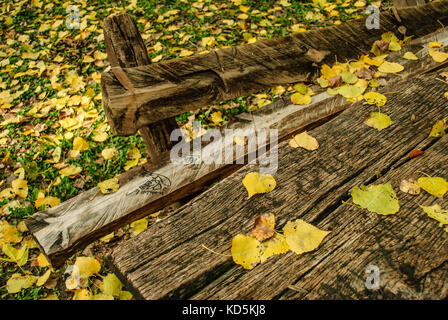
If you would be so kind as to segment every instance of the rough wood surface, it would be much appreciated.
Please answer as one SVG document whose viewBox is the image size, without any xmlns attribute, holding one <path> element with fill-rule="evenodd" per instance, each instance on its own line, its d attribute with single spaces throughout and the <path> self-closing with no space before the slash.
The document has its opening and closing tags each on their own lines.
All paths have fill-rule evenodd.
<svg viewBox="0 0 448 320">
<path fill-rule="evenodd" d="M 110 265 L 136 297 L 146 299 L 189 298 L 202 299 L 264 299 L 301 297 L 316 298 L 322 296 L 329 298 L 371 298 L 377 293 L 364 290 L 365 268 L 374 263 L 383 271 L 382 296 L 397 298 L 422 297 L 445 298 L 448 284 L 430 276 L 436 273 L 444 274 L 448 258 L 448 237 L 438 223 L 422 214 L 421 209 L 416 209 L 417 203 L 432 204 L 435 199 L 424 192 L 416 198 L 400 192 L 396 181 L 416 175 L 418 169 L 428 174 L 448 177 L 448 156 L 446 152 L 448 137 L 438 140 L 428 136 L 434 122 L 447 116 L 448 101 L 443 95 L 447 85 L 435 79 L 438 74 L 430 74 L 384 88 L 388 92 L 397 92 L 388 96 L 388 103 L 380 109 L 393 119 L 393 125 L 379 132 L 363 124 L 362 120 L 377 107 L 357 103 L 332 120 L 310 132 L 319 141 L 320 147 L 314 152 L 290 148 L 286 141 L 279 146 L 279 168 L 275 176 L 278 185 L 272 192 L 247 199 L 247 194 L 241 182 L 246 173 L 259 169 L 255 166 L 247 165 L 179 209 L 176 213 L 135 237 L 118 246 L 108 258 Z M 279 230 L 289 220 L 301 218 L 323 229 L 332 231 L 318 250 L 301 256 L 290 253 L 271 258 L 249 272 L 234 264 L 231 258 L 216 255 L 202 248 L 202 244 L 220 253 L 229 254 L 232 236 L 251 230 L 254 217 L 266 212 L 275 213 Z M 341 203 L 350 200 L 349 191 L 356 185 L 391 181 L 403 207 L 396 215 L 382 216 Z M 425 155 L 411 160 L 408 156 L 409 152 L 417 148 L 425 151 Z M 428 286 L 419 288 L 414 284 L 419 279 Z M 447 199 L 437 201 L 445 208 L 448 204 Z M 411 122 L 412 113 L 417 117 Z M 384 176 L 377 180 L 378 173 Z"/>
<path fill-rule="evenodd" d="M 103 94 L 109 122 L 113 133 L 119 135 L 129 135 L 134 133 L 140 128 L 153 122 L 220 101 L 237 97 L 278 85 L 309 80 L 315 70 L 314 65 L 322 60 L 326 62 L 343 61 L 347 58 L 354 58 L 369 51 L 374 41 L 380 38 L 381 34 L 387 31 L 392 31 L 398 34 L 397 28 L 404 25 L 407 34 L 419 37 L 435 31 L 448 23 L 448 2 L 432 2 L 423 6 L 397 9 L 402 23 L 398 22 L 393 14 L 387 12 L 380 15 L 380 29 L 366 29 L 365 19 L 355 20 L 339 25 L 257 42 L 236 47 L 214 50 L 207 54 L 165 61 L 147 66 L 123 69 L 123 73 L 135 90 L 128 90 L 117 79 L 112 72 L 103 73 Z"/>
<path fill-rule="evenodd" d="M 104 36 L 108 58 L 111 67 L 117 67 L 126 68 L 142 66 L 151 64 L 151 60 L 148 55 L 146 47 L 135 23 L 127 12 L 106 18 L 104 21 Z M 173 144 L 170 140 L 170 133 L 178 127 L 174 118 L 168 118 L 150 124 L 139 129 L 139 133 L 143 138 L 151 159 L 157 158 L 159 154 L 169 150 Z M 105 111 L 107 114 L 109 107 L 105 106 Z M 108 102 L 103 100 L 105 104 Z"/>
<path fill-rule="evenodd" d="M 132 169 L 119 177 L 120 185 L 118 192 L 107 195 L 98 194 L 98 188 L 94 188 L 51 209 L 39 212 L 26 221 L 27 225 L 43 252 L 54 266 L 61 264 L 74 252 L 114 230 L 164 207 L 180 199 L 187 197 L 204 188 L 204 186 L 237 170 L 241 165 L 232 165 L 216 164 L 182 165 L 171 163 L 166 153 L 157 163 L 147 164 L 143 167 Z M 253 128 L 262 129 L 278 129 L 280 140 L 308 125 L 320 121 L 345 109 L 349 105 L 341 96 L 331 97 L 324 92 L 313 97 L 312 105 L 300 106 L 291 104 L 289 97 L 285 97 L 250 114 L 237 115 L 239 120 L 221 129 L 240 129 L 244 132 L 250 132 Z M 435 62 L 428 56 L 427 47 L 428 41 L 439 41 L 448 45 L 448 30 L 444 30 L 415 40 L 413 44 L 403 49 L 412 51 L 421 58 L 417 62 L 401 59 L 403 52 L 398 52 L 390 55 L 389 60 L 401 62 L 406 69 L 399 75 L 390 75 L 388 79 L 389 83 L 443 66 Z M 145 192 L 140 192 L 142 185 Z M 168 185 L 166 178 L 170 181 Z"/>
</svg>

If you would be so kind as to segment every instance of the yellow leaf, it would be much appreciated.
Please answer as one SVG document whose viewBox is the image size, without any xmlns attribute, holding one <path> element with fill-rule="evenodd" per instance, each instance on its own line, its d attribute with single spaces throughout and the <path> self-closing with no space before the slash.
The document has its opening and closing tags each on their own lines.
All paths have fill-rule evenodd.
<svg viewBox="0 0 448 320">
<path fill-rule="evenodd" d="M 73 141 L 73 150 L 76 150 L 81 152 L 85 151 L 89 149 L 89 145 L 87 141 L 80 137 L 75 137 Z"/>
<path fill-rule="evenodd" d="M 20 267 L 27 263 L 28 259 L 29 248 L 28 248 L 26 244 L 22 245 L 22 247 L 18 250 L 13 247 L 9 244 L 3 244 L 2 249 L 3 253 L 6 255 L 14 262 Z"/>
<path fill-rule="evenodd" d="M 440 198 L 448 191 L 448 183 L 444 178 L 440 177 L 422 177 L 417 180 L 418 185 L 424 190 L 432 195 L 433 195 Z"/>
<path fill-rule="evenodd" d="M 95 61 L 91 56 L 87 55 L 85 56 L 84 57 L 82 62 L 85 63 L 90 63 Z"/>
<path fill-rule="evenodd" d="M 385 114 L 378 112 L 372 112 L 368 118 L 364 121 L 365 124 L 376 129 L 380 131 L 388 127 L 393 123 L 389 116 Z"/>
<path fill-rule="evenodd" d="M 312 100 L 310 96 L 308 95 L 304 95 L 298 92 L 291 95 L 291 100 L 293 104 L 299 105 L 303 105 L 310 104 Z"/>
<path fill-rule="evenodd" d="M 432 128 L 429 136 L 432 137 L 441 137 L 445 135 L 445 127 L 446 123 L 445 120 L 440 120 L 436 122 Z"/>
<path fill-rule="evenodd" d="M 50 294 L 44 298 L 38 299 L 41 300 L 59 300 L 58 296 L 56 295 L 58 294 L 53 293 L 51 294 Z"/>
<path fill-rule="evenodd" d="M 440 225 L 444 225 L 448 224 L 448 210 L 445 210 L 441 208 L 439 204 L 435 204 L 432 206 L 424 206 L 420 205 L 420 206 L 429 217 L 434 219 L 440 222 Z"/>
<path fill-rule="evenodd" d="M 140 159 L 132 159 L 127 161 L 124 167 L 124 170 L 127 171 L 132 168 L 136 166 L 138 164 L 139 160 Z"/>
<path fill-rule="evenodd" d="M 179 54 L 180 57 L 186 57 L 190 56 L 194 54 L 194 52 L 190 50 L 182 49 Z"/>
<path fill-rule="evenodd" d="M 37 258 L 37 262 L 39 267 L 46 267 L 50 266 L 49 262 L 48 261 L 44 255 L 43 253 L 40 253 Z"/>
<path fill-rule="evenodd" d="M 12 181 L 12 189 L 15 194 L 22 198 L 26 198 L 28 194 L 28 190 L 27 181 L 19 178 Z"/>
<path fill-rule="evenodd" d="M 5 189 L 0 192 L 0 200 L 7 199 L 9 199 L 15 196 L 15 194 L 12 188 L 7 188 Z"/>
<path fill-rule="evenodd" d="M 432 49 L 429 49 L 429 54 L 433 59 L 434 61 L 439 63 L 442 62 L 443 62 L 448 59 L 448 53 L 447 53 Z"/>
<path fill-rule="evenodd" d="M 100 51 L 95 51 L 94 56 L 95 59 L 98 60 L 105 60 L 107 58 L 107 54 Z"/>
<path fill-rule="evenodd" d="M 414 53 L 410 52 L 406 52 L 403 56 L 403 58 L 407 59 L 408 60 L 418 60 L 418 58 Z"/>
<path fill-rule="evenodd" d="M 248 15 L 246 13 L 242 13 L 237 16 L 238 18 L 239 19 L 244 20 L 248 19 Z"/>
<path fill-rule="evenodd" d="M 206 46 L 212 47 L 216 45 L 217 43 L 214 37 L 204 37 L 202 40 L 202 46 L 204 47 L 208 47 Z"/>
<path fill-rule="evenodd" d="M 17 229 L 18 231 L 23 233 L 24 232 L 28 231 L 28 229 L 25 223 L 25 221 L 21 221 L 17 226 Z"/>
<path fill-rule="evenodd" d="M 19 292 L 23 289 L 29 288 L 30 287 L 36 282 L 37 278 L 37 277 L 30 275 L 22 275 L 18 273 L 14 273 L 11 277 L 7 282 L 6 287 L 8 293 L 15 293 Z"/>
<path fill-rule="evenodd" d="M 308 87 L 305 84 L 301 83 L 297 83 L 299 84 L 295 84 L 293 87 L 297 92 L 303 95 L 306 95 L 308 91 Z"/>
<path fill-rule="evenodd" d="M 39 52 L 31 53 L 33 52 L 23 52 L 21 56 L 23 58 L 21 59 L 26 59 L 37 60 L 40 54 Z"/>
<path fill-rule="evenodd" d="M 344 97 L 349 99 L 352 98 L 356 98 L 362 94 L 365 90 L 365 88 L 359 86 L 351 85 L 345 85 L 336 89 L 338 93 Z"/>
<path fill-rule="evenodd" d="M 6 222 L 1 228 L 3 234 L 3 238 L 6 242 L 13 243 L 19 243 L 22 239 L 22 237 L 20 233 L 15 226 L 11 225 L 10 225 L 5 221 Z"/>
<path fill-rule="evenodd" d="M 278 96 L 280 96 L 287 90 L 282 86 L 277 86 L 271 89 L 272 93 Z"/>
<path fill-rule="evenodd" d="M 216 111 L 218 112 L 215 112 L 211 114 L 211 118 L 212 122 L 216 125 L 218 125 L 223 121 L 222 117 L 222 113 L 220 111 Z"/>
<path fill-rule="evenodd" d="M 104 131 L 94 131 L 94 134 L 92 138 L 95 142 L 104 142 L 106 139 L 107 141 L 108 133 Z"/>
<path fill-rule="evenodd" d="M 49 197 L 39 198 L 35 201 L 35 206 L 38 210 L 42 205 L 44 205 L 46 209 L 49 205 L 49 207 L 53 207 L 59 204 L 60 203 L 60 199 L 56 197 L 48 196 Z"/>
<path fill-rule="evenodd" d="M 119 189 L 119 183 L 118 178 L 112 178 L 99 183 L 98 182 L 98 186 L 103 194 L 107 194 L 115 192 Z"/>
<path fill-rule="evenodd" d="M 119 295 L 119 299 L 122 300 L 131 300 L 133 296 L 129 291 L 121 291 Z"/>
<path fill-rule="evenodd" d="M 262 263 L 271 256 L 285 253 L 290 250 L 290 249 L 285 236 L 277 233 L 271 238 L 265 241 L 260 244 L 261 255 L 260 256 L 260 262 Z"/>
<path fill-rule="evenodd" d="M 295 136 L 289 141 L 289 145 L 294 148 L 296 148 L 300 147 L 309 150 L 314 150 L 318 149 L 319 145 L 318 141 L 313 137 L 310 135 L 305 131 Z"/>
<path fill-rule="evenodd" d="M 318 248 L 323 239 L 326 237 L 329 232 L 321 230 L 318 228 L 300 219 L 293 221 L 289 221 L 283 228 L 285 239 L 290 249 L 295 253 L 300 254 L 312 251 Z"/>
<path fill-rule="evenodd" d="M 78 289 L 74 291 L 74 294 L 72 300 L 92 300 L 92 296 L 91 292 L 87 289 Z"/>
<path fill-rule="evenodd" d="M 113 296 L 104 294 L 102 293 L 100 293 L 92 296 L 92 300 L 114 300 Z"/>
<path fill-rule="evenodd" d="M 381 57 L 376 57 L 372 59 L 366 55 L 364 55 L 362 61 L 363 59 L 364 63 L 378 67 L 384 62 L 384 59 L 380 58 Z"/>
<path fill-rule="evenodd" d="M 392 40 L 389 44 L 388 50 L 393 51 L 400 51 L 402 48 L 400 44 L 398 43 L 400 42 L 394 41 Z"/>
<path fill-rule="evenodd" d="M 82 278 L 87 278 L 99 272 L 101 267 L 100 263 L 95 259 L 90 257 L 77 257 L 74 266 L 78 268 L 79 272 L 79 276 Z"/>
<path fill-rule="evenodd" d="M 158 62 L 163 58 L 163 54 L 159 55 L 158 55 L 150 60 L 152 61 L 150 62 Z"/>
<path fill-rule="evenodd" d="M 396 73 L 401 71 L 404 70 L 404 67 L 398 63 L 385 61 L 379 66 L 378 71 L 382 73 Z"/>
<path fill-rule="evenodd" d="M 107 148 L 103 150 L 102 150 L 101 154 L 102 156 L 105 160 L 109 160 L 113 158 L 118 155 L 118 152 L 116 148 L 114 147 L 112 148 Z"/>
<path fill-rule="evenodd" d="M 251 269 L 260 262 L 260 253 L 261 255 L 260 246 L 260 242 L 252 237 L 246 236 L 242 234 L 237 234 L 232 240 L 232 244 L 231 251 L 232 257 L 235 263 L 242 265 L 246 269 Z"/>
<path fill-rule="evenodd" d="M 439 42 L 429 42 L 429 47 L 432 48 L 439 48 L 443 46 L 443 43 Z"/>
<path fill-rule="evenodd" d="M 377 92 L 368 92 L 363 96 L 366 101 L 364 104 L 369 104 L 373 105 L 373 104 L 378 106 L 379 107 L 386 105 L 387 99 L 384 95 Z"/>
<path fill-rule="evenodd" d="M 111 233 L 101 238 L 100 237 L 100 241 L 107 243 L 108 242 L 114 237 L 114 232 Z"/>
<path fill-rule="evenodd" d="M 133 222 L 132 222 L 130 226 L 131 228 L 131 235 L 134 236 L 135 236 L 147 229 L 148 225 L 148 219 L 144 218 L 141 219 Z"/>
<path fill-rule="evenodd" d="M 242 181 L 243 184 L 247 190 L 249 198 L 256 194 L 261 193 L 267 193 L 273 190 L 276 186 L 276 182 L 273 176 L 271 175 L 260 174 L 257 172 L 251 172 L 246 175 Z"/>
<path fill-rule="evenodd" d="M 354 203 L 362 207 L 367 209 L 368 211 L 384 215 L 395 214 L 399 209 L 399 203 L 395 193 L 390 183 L 386 184 L 380 185 L 373 185 L 367 186 L 361 185 L 361 187 L 356 186 L 351 190 L 351 194 Z"/>
<path fill-rule="evenodd" d="M 321 72 L 323 77 L 328 80 L 329 79 L 333 77 L 337 76 L 337 73 L 331 68 L 326 64 L 323 64 L 321 68 Z"/>
<path fill-rule="evenodd" d="M 62 177 L 67 176 L 70 178 L 73 178 L 80 174 L 82 172 L 82 168 L 78 167 L 74 165 L 69 165 L 69 166 L 59 171 L 59 172 Z"/>
<path fill-rule="evenodd" d="M 103 280 L 102 284 L 100 286 L 101 291 L 106 295 L 117 296 L 119 296 L 123 286 L 119 279 L 117 278 L 115 274 L 111 273 L 109 273 Z"/>
<path fill-rule="evenodd" d="M 37 279 L 36 286 L 39 286 L 37 287 L 44 285 L 50 276 L 51 275 L 51 271 L 49 268 L 45 273 L 45 274 L 41 276 Z"/>
<path fill-rule="evenodd" d="M 353 73 L 349 72 L 342 72 L 340 75 L 342 79 L 342 81 L 348 84 L 352 84 L 356 83 L 358 79 Z"/>
</svg>

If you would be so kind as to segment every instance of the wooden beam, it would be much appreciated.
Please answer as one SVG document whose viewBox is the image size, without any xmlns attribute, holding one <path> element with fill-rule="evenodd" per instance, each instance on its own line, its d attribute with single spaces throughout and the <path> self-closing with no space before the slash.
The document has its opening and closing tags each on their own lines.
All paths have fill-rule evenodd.
<svg viewBox="0 0 448 320">
<path fill-rule="evenodd" d="M 365 125 L 362 120 L 377 107 L 358 102 L 334 119 L 309 132 L 319 141 L 319 148 L 311 152 L 301 148 L 291 148 L 286 141 L 280 144 L 278 170 L 274 176 L 278 186 L 269 193 L 256 195 L 248 199 L 246 190 L 241 182 L 247 173 L 260 170 L 258 165 L 247 165 L 197 197 L 171 215 L 140 234 L 118 245 L 107 258 L 112 269 L 137 299 L 253 299 L 258 300 L 294 297 L 338 299 L 345 298 L 367 299 L 380 293 L 393 299 L 414 298 L 442 299 L 447 297 L 448 283 L 442 280 L 421 292 L 416 282 L 430 273 L 448 264 L 448 237 L 439 223 L 424 214 L 417 204 L 432 205 L 435 197 L 423 191 L 418 197 L 399 191 L 400 180 L 423 176 L 415 170 L 423 170 L 427 175 L 448 177 L 448 135 L 440 140 L 428 136 L 436 120 L 446 115 L 448 100 L 443 97 L 447 85 L 436 79 L 437 72 L 384 87 L 380 92 L 395 92 L 388 95 L 388 103 L 380 109 L 392 118 L 393 124 L 380 132 Z M 251 270 L 246 270 L 233 262 L 229 255 L 233 236 L 250 232 L 255 217 L 268 212 L 276 215 L 276 230 L 280 230 L 287 222 L 300 218 L 324 230 L 331 231 L 317 250 L 299 256 L 291 252 L 273 257 Z M 391 182 L 400 202 L 400 211 L 394 215 L 384 216 L 342 203 L 351 201 L 350 191 L 354 186 L 385 183 Z M 365 289 L 366 269 L 370 264 L 379 266 L 382 280 L 380 292 L 373 292 Z M 410 158 L 408 153 L 414 149 L 426 150 L 422 157 Z M 440 199 L 440 206 L 447 207 L 448 200 Z M 410 120 L 412 114 L 418 115 L 414 123 Z M 203 245 L 223 255 L 203 249 Z M 296 292 L 287 288 L 296 285 Z"/>
<path fill-rule="evenodd" d="M 120 189 L 115 193 L 105 195 L 99 194 L 96 187 L 62 203 L 58 206 L 35 214 L 25 222 L 42 251 L 54 266 L 60 265 L 74 252 L 105 235 L 129 223 L 165 207 L 178 200 L 200 191 L 204 186 L 237 170 L 241 165 L 210 164 L 186 165 L 172 163 L 166 154 L 156 163 L 148 163 L 141 167 L 135 168 L 119 176 Z M 345 109 L 350 105 L 340 96 L 329 96 L 325 91 L 314 96 L 310 105 L 300 106 L 291 104 L 289 97 L 285 97 L 250 114 L 238 115 L 239 120 L 221 129 L 239 129 L 249 131 L 254 128 L 261 129 L 278 129 L 279 140 L 283 140 L 293 133 L 301 130 L 306 126 L 326 118 Z M 417 40 L 403 50 L 415 52 L 421 60 L 413 61 L 401 59 L 403 52 L 392 53 L 388 58 L 389 61 L 398 61 L 406 68 L 398 75 L 390 75 L 387 81 L 391 83 L 441 66 L 428 56 L 427 43 L 431 41 L 440 41 L 448 46 L 448 31 L 444 30 Z"/>
<path fill-rule="evenodd" d="M 111 67 L 115 67 L 128 68 L 149 65 L 151 61 L 148 55 L 146 47 L 135 23 L 128 13 L 122 13 L 117 15 L 111 16 L 105 19 L 103 27 L 104 32 L 104 36 L 108 57 Z M 170 150 L 173 144 L 170 140 L 170 135 L 173 130 L 178 128 L 177 123 L 174 118 L 167 118 L 147 125 L 140 128 L 139 132 L 143 139 L 151 159 L 157 158 L 159 154 Z M 109 109 L 106 105 L 103 107 L 107 115 Z M 107 104 L 107 100 L 103 99 L 104 104 Z M 100 86 L 104 86 L 103 79 Z"/>
<path fill-rule="evenodd" d="M 320 61 L 331 62 L 337 57 L 341 61 L 367 53 L 375 40 L 379 39 L 383 32 L 392 31 L 398 33 L 399 26 L 404 26 L 408 35 L 419 37 L 435 31 L 448 23 L 448 2 L 432 2 L 423 6 L 398 9 L 401 22 L 397 21 L 393 13 L 385 12 L 380 15 L 380 29 L 366 29 L 366 18 L 350 21 L 340 25 L 323 28 L 230 48 L 215 50 L 207 54 L 166 61 L 142 67 L 128 68 L 121 70 L 121 76 L 133 89 L 126 88 L 111 71 L 103 74 L 103 90 L 106 112 L 113 133 L 119 135 L 131 135 L 139 129 L 153 122 L 220 101 L 234 98 L 278 85 L 310 80 L 315 70 L 314 66 Z"/>
</svg>

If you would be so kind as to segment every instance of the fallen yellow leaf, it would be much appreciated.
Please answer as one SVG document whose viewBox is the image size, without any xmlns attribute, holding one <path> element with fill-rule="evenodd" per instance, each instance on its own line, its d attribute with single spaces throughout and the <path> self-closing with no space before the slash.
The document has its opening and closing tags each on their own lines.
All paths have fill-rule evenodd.
<svg viewBox="0 0 448 320">
<path fill-rule="evenodd" d="M 295 136 L 289 141 L 289 145 L 294 148 L 298 148 L 299 147 L 303 148 L 307 150 L 314 150 L 318 149 L 319 145 L 318 141 L 313 137 L 310 135 L 305 131 Z"/>
<path fill-rule="evenodd" d="M 261 255 L 260 246 L 260 242 L 254 238 L 249 236 L 246 236 L 242 234 L 237 234 L 232 240 L 232 244 L 231 251 L 232 257 L 235 263 L 241 265 L 246 269 L 251 269 L 260 262 L 260 253 Z"/>
<path fill-rule="evenodd" d="M 364 122 L 367 125 L 376 129 L 380 131 L 388 127 L 393 123 L 389 116 L 385 114 L 378 112 L 371 112 L 369 116 Z"/>
<path fill-rule="evenodd" d="M 424 190 L 429 193 L 437 197 L 441 198 L 448 190 L 448 183 L 444 178 L 440 177 L 422 177 L 417 180 L 418 185 Z"/>
<path fill-rule="evenodd" d="M 119 189 L 119 183 L 118 178 L 112 178 L 98 183 L 99 190 L 100 189 L 103 194 L 107 194 L 115 192 Z"/>
<path fill-rule="evenodd" d="M 318 248 L 323 239 L 328 235 L 329 231 L 324 231 L 300 219 L 293 221 L 289 221 L 283 228 L 285 239 L 291 250 L 296 253 L 299 254 L 312 251 Z"/>
<path fill-rule="evenodd" d="M 249 198 L 256 194 L 261 193 L 267 193 L 273 190 L 276 186 L 276 182 L 273 176 L 271 175 L 260 174 L 257 172 L 252 172 L 247 174 L 244 178 L 242 182 L 248 192 L 248 196 Z"/>
</svg>

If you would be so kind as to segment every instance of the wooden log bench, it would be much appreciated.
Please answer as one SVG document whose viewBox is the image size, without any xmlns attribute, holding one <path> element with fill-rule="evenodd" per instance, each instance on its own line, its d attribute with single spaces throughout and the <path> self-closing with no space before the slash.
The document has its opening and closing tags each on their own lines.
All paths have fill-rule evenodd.
<svg viewBox="0 0 448 320">
<path fill-rule="evenodd" d="M 248 199 L 242 180 L 246 174 L 260 169 L 257 165 L 247 165 L 195 198 L 172 215 L 133 238 L 119 245 L 108 257 L 109 264 L 135 297 L 142 299 L 446 299 L 448 295 L 448 233 L 434 220 L 428 217 L 419 206 L 439 203 L 443 209 L 448 207 L 448 197 L 439 199 L 423 191 L 417 196 L 399 191 L 400 180 L 420 177 L 424 174 L 448 178 L 448 134 L 441 138 L 428 137 L 434 122 L 448 117 L 448 99 L 444 96 L 448 85 L 437 79 L 438 72 L 407 79 L 385 88 L 380 92 L 390 92 L 387 104 L 380 109 L 394 120 L 391 126 L 381 131 L 368 127 L 362 120 L 378 107 L 357 102 L 334 119 L 308 132 L 321 144 L 316 151 L 291 148 L 286 140 L 279 145 L 278 171 L 274 176 L 277 182 L 276 188 L 269 193 L 256 195 Z M 233 236 L 251 231 L 254 218 L 265 213 L 273 213 L 276 217 L 277 229 L 281 229 L 286 222 L 300 218 L 324 230 L 331 231 L 317 250 L 299 256 L 292 252 L 272 257 L 248 271 L 233 262 L 231 257 L 219 255 L 204 249 L 202 244 L 221 254 L 229 254 Z M 342 202 L 351 202 L 350 191 L 354 186 L 391 183 L 400 202 L 399 213 L 384 216 Z M 366 289 L 366 268 L 371 265 L 378 266 L 380 274 L 380 290 Z M 424 150 L 424 154 L 413 159 L 408 154 L 416 149 Z"/>
<path fill-rule="evenodd" d="M 172 145 L 167 139 L 174 126 L 172 116 L 205 104 L 290 82 L 311 80 L 323 62 L 342 61 L 347 58 L 356 58 L 368 52 L 373 42 L 379 39 L 384 32 L 393 31 L 397 33 L 400 26 L 406 28 L 408 34 L 414 35 L 416 39 L 407 49 L 416 53 L 420 57 L 420 61 L 409 61 L 402 59 L 400 53 L 392 54 L 388 60 L 399 61 L 406 69 L 397 76 L 390 76 L 387 81 L 391 83 L 442 67 L 444 63 L 436 63 L 428 56 L 427 45 L 428 41 L 440 41 L 448 45 L 447 30 L 439 30 L 442 25 L 448 25 L 448 3 L 442 2 L 398 10 L 401 22 L 397 21 L 394 14 L 386 12 L 381 15 L 381 29 L 366 30 L 364 18 L 341 25 L 307 32 L 230 49 L 217 50 L 212 53 L 167 61 L 148 65 L 149 61 L 144 44 L 132 19 L 126 14 L 107 18 L 104 24 L 107 50 L 112 70 L 103 74 L 102 83 L 106 113 L 114 133 L 125 135 L 141 132 L 152 158 L 150 162 L 119 176 L 120 189 L 114 193 L 105 195 L 99 194 L 97 187 L 81 194 L 53 208 L 35 214 L 25 222 L 42 251 L 54 267 L 60 266 L 73 253 L 105 235 L 127 224 L 202 190 L 205 185 L 229 175 L 243 166 L 239 164 L 228 165 L 204 164 L 181 165 L 170 162 L 169 151 Z M 242 114 L 225 128 L 243 130 L 275 128 L 279 130 L 279 141 L 285 140 L 294 133 L 331 117 L 350 106 L 344 98 L 330 96 L 324 92 L 314 96 L 311 105 L 298 106 L 291 103 L 288 96 L 247 115 Z M 175 101 L 165 94 L 165 87 L 180 93 Z M 278 49 L 280 55 L 266 55 L 270 46 Z M 194 94 L 183 89 L 188 82 L 195 88 Z M 216 84 L 217 74 L 223 77 L 222 86 Z M 209 90 L 202 90 L 202 85 L 209 83 Z"/>
</svg>

